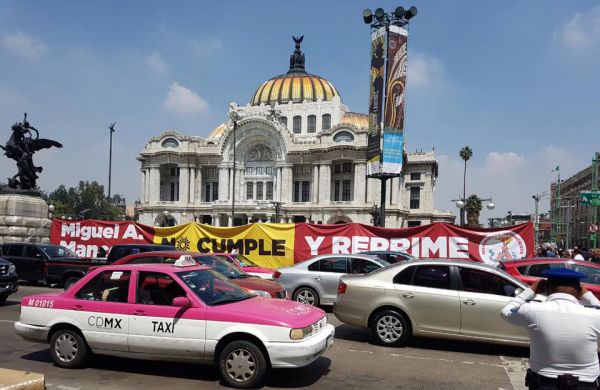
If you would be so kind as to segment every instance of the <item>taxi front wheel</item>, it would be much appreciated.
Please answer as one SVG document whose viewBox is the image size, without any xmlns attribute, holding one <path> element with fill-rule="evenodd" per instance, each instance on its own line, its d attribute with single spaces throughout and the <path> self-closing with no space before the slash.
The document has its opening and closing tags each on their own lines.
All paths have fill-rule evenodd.
<svg viewBox="0 0 600 390">
<path fill-rule="evenodd" d="M 59 366 L 65 368 L 77 368 L 82 366 L 85 362 L 88 356 L 88 348 L 82 336 L 76 331 L 69 329 L 62 329 L 57 331 L 52 335 L 50 343 L 50 351 L 53 361 Z"/>
<path fill-rule="evenodd" d="M 257 387 L 261 385 L 264 379 L 267 368 L 267 363 L 264 355 L 260 348 L 253 343 L 245 340 L 243 341 L 235 341 L 230 343 L 224 347 L 219 356 L 219 369 L 221 377 L 227 385 L 236 388 L 245 389 Z"/>
</svg>

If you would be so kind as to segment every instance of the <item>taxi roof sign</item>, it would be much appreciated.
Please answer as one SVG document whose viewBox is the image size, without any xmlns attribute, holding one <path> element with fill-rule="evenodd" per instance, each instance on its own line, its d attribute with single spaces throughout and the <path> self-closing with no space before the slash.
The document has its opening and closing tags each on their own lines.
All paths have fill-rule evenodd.
<svg viewBox="0 0 600 390">
<path fill-rule="evenodd" d="M 183 255 L 175 261 L 173 265 L 177 267 L 186 267 L 193 266 L 197 265 L 195 260 L 189 255 Z"/>
</svg>

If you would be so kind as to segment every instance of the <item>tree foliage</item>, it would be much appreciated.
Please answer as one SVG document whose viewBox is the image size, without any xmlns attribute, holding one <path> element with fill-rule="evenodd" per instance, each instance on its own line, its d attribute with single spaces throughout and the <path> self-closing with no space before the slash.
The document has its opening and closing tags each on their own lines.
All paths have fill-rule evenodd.
<svg viewBox="0 0 600 390">
<path fill-rule="evenodd" d="M 472 149 L 468 146 L 465 146 L 459 150 L 459 155 L 465 162 L 465 163 L 472 157 L 473 153 Z"/>
<path fill-rule="evenodd" d="M 77 187 L 68 187 L 61 185 L 53 191 L 47 197 L 47 201 L 54 206 L 53 214 L 57 217 L 70 217 L 74 219 L 92 219 L 119 220 L 123 219 L 125 212 L 125 198 L 117 194 L 113 195 L 109 202 L 104 192 L 104 186 L 95 181 L 80 181 Z"/>
<path fill-rule="evenodd" d="M 466 200 L 464 208 L 467 216 L 467 225 L 470 227 L 480 227 L 479 220 L 480 213 L 482 209 L 482 200 L 478 196 L 473 194 L 469 196 Z"/>
</svg>

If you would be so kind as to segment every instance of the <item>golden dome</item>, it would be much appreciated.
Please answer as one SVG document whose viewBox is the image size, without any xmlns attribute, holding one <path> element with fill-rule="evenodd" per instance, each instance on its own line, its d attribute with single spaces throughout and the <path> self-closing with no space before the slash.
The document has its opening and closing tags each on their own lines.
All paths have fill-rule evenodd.
<svg viewBox="0 0 600 390">
<path fill-rule="evenodd" d="M 369 123 L 369 119 L 368 115 L 364 114 L 351 112 L 348 112 L 342 115 L 341 123 L 349 124 L 353 125 L 358 128 L 363 129 L 368 129 Z"/>
<path fill-rule="evenodd" d="M 334 96 L 339 96 L 337 89 L 327 80 L 319 76 L 306 73 L 294 72 L 275 77 L 263 83 L 256 91 L 251 101 L 251 105 L 259 105 L 262 103 L 273 105 L 276 103 L 285 104 L 290 101 L 294 103 L 300 103 L 305 100 L 309 102 L 313 102 L 318 100 L 327 101 L 331 101 Z"/>
<path fill-rule="evenodd" d="M 221 137 L 227 128 L 227 127 L 226 123 L 223 123 L 217 127 L 210 132 L 207 138 L 217 138 Z"/>
<path fill-rule="evenodd" d="M 285 74 L 277 76 L 263 83 L 257 90 L 250 101 L 253 106 L 257 106 L 262 103 L 272 105 L 276 103 L 285 104 L 289 102 L 300 103 L 305 100 L 309 102 L 314 102 L 318 100 L 327 101 L 331 101 L 334 96 L 339 96 L 337 89 L 325 78 L 307 73 L 305 69 L 305 59 L 303 54 L 300 49 L 300 44 L 303 39 L 303 37 L 294 37 L 295 47 L 295 51 L 290 57 L 290 70 Z"/>
</svg>

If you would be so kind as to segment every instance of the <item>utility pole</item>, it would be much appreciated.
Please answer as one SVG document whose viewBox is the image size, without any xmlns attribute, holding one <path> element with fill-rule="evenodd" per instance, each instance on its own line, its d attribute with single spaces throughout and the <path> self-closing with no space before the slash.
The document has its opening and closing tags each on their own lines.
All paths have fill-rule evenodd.
<svg viewBox="0 0 600 390">
<path fill-rule="evenodd" d="M 591 189 L 593 193 L 598 192 L 598 159 L 599 155 L 597 153 L 592 161 L 592 187 Z M 590 224 L 597 224 L 597 205 L 595 204 L 591 206 L 591 217 Z M 590 234 L 591 248 L 597 248 L 597 237 L 598 233 L 591 232 Z"/>
<path fill-rule="evenodd" d="M 115 131 L 114 127 L 116 123 L 117 122 L 114 122 L 108 127 L 110 136 L 109 151 L 109 163 L 108 184 L 108 197 L 110 203 L 111 201 L 111 182 L 112 160 L 112 144 L 113 134 Z"/>
<path fill-rule="evenodd" d="M 541 199 L 547 195 L 547 191 L 532 196 L 535 202 L 535 208 L 534 227 L 535 231 L 534 240 L 534 244 L 536 248 L 538 246 L 539 236 L 539 213 L 538 204 L 540 200 Z"/>
</svg>

